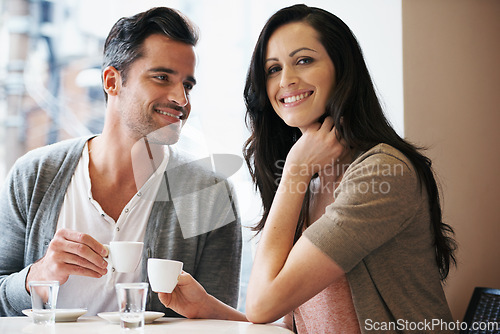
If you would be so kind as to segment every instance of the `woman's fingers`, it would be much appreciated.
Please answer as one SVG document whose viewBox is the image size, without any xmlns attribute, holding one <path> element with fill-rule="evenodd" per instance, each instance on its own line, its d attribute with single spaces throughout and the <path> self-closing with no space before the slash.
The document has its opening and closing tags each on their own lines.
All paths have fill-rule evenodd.
<svg viewBox="0 0 500 334">
<path fill-rule="evenodd" d="M 335 123 L 334 124 L 334 119 L 330 116 L 329 116 L 325 118 L 319 129 L 319 131 L 325 131 L 329 132 L 333 130 Z"/>
</svg>

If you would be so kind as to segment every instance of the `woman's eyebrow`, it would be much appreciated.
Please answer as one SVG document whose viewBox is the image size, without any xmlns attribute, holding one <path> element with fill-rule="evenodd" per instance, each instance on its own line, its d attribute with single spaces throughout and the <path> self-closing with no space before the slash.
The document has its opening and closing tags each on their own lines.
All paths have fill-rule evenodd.
<svg viewBox="0 0 500 334">
<path fill-rule="evenodd" d="M 264 63 L 266 63 L 270 61 L 278 61 L 278 59 L 276 58 L 270 58 L 266 59 Z"/>
<path fill-rule="evenodd" d="M 302 47 L 302 48 L 297 49 L 293 51 L 289 54 L 289 57 L 292 57 L 297 53 L 304 50 L 315 52 L 318 52 L 314 50 L 306 47 Z"/>
<path fill-rule="evenodd" d="M 289 55 L 289 57 L 292 57 L 297 53 L 304 50 L 308 51 L 317 52 L 317 51 L 306 47 L 302 47 L 292 51 Z M 270 61 L 278 61 L 278 58 L 267 58 L 264 63 L 266 63 Z"/>
</svg>

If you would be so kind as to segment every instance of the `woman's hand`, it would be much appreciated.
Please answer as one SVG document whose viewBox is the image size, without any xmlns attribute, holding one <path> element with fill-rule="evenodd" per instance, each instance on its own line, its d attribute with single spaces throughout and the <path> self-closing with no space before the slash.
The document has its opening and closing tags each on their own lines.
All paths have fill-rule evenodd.
<svg viewBox="0 0 500 334">
<path fill-rule="evenodd" d="M 209 298 L 209 296 L 205 290 L 190 274 L 183 271 L 179 277 L 177 286 L 175 288 L 171 293 L 158 293 L 159 298 L 163 305 L 188 318 L 206 318 L 200 314 L 203 312 L 204 306 Z"/>
<path fill-rule="evenodd" d="M 339 142 L 336 135 L 336 131 L 332 117 L 326 117 L 323 123 L 317 123 L 309 127 L 292 147 L 287 157 L 285 165 L 285 170 L 295 174 L 306 175 L 310 177 L 319 172 L 324 171 L 329 168 L 333 168 L 333 165 L 338 163 L 345 155 L 347 151 L 342 142 Z"/>
<path fill-rule="evenodd" d="M 194 279 L 189 273 L 183 272 L 179 277 L 177 286 L 172 293 L 158 293 L 159 298 L 163 305 L 188 318 L 220 319 L 242 321 L 247 321 L 245 315 L 241 313 L 208 294 L 201 284 Z"/>
</svg>

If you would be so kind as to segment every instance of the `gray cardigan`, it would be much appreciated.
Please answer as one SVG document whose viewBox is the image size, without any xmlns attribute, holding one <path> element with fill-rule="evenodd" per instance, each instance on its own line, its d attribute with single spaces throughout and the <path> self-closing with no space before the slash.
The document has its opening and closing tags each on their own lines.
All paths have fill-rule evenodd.
<svg viewBox="0 0 500 334">
<path fill-rule="evenodd" d="M 149 257 L 180 260 L 184 263 L 183 269 L 194 276 L 210 294 L 233 307 L 237 306 L 238 297 L 242 239 L 240 219 L 232 189 L 227 181 L 202 167 L 187 160 L 172 149 L 165 179 L 164 191 L 159 191 L 161 197 L 153 205 L 146 229 L 142 262 L 142 281 L 147 282 L 146 262 Z M 68 140 L 31 151 L 19 159 L 11 170 L 0 192 L 0 316 L 20 316 L 23 309 L 31 308 L 30 297 L 25 288 L 26 277 L 32 263 L 43 257 L 56 230 L 59 213 L 68 187 L 88 137 Z M 190 218 L 193 226 L 208 221 L 216 222 L 209 232 L 196 235 L 192 233 L 184 238 L 178 215 Z M 168 315 L 176 315 L 161 304 L 156 294 L 150 291 L 146 309 L 164 312 Z M 176 192 L 186 196 L 190 200 L 176 201 L 165 197 L 173 191 L 172 182 L 177 188 Z M 223 210 L 219 199 L 225 196 L 230 202 L 230 213 Z"/>
</svg>

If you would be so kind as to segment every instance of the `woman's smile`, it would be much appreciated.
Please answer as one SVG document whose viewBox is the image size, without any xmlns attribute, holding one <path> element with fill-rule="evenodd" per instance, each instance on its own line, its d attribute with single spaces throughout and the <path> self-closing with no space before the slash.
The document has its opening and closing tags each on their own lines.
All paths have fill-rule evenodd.
<svg viewBox="0 0 500 334">
<path fill-rule="evenodd" d="M 335 68 L 326 50 L 319 40 L 317 32 L 309 25 L 303 22 L 295 22 L 281 26 L 271 36 L 268 43 L 265 64 L 267 79 L 266 84 L 267 94 L 273 108 L 280 118 L 289 126 L 299 128 L 303 131 L 316 122 L 325 112 L 327 102 L 333 91 L 335 84 Z"/>
<path fill-rule="evenodd" d="M 280 103 L 281 102 L 286 106 L 284 107 L 289 107 L 297 105 L 302 102 L 310 96 L 314 92 L 310 91 L 306 91 L 308 92 L 299 93 L 290 96 L 286 96 L 280 99 Z"/>
</svg>

